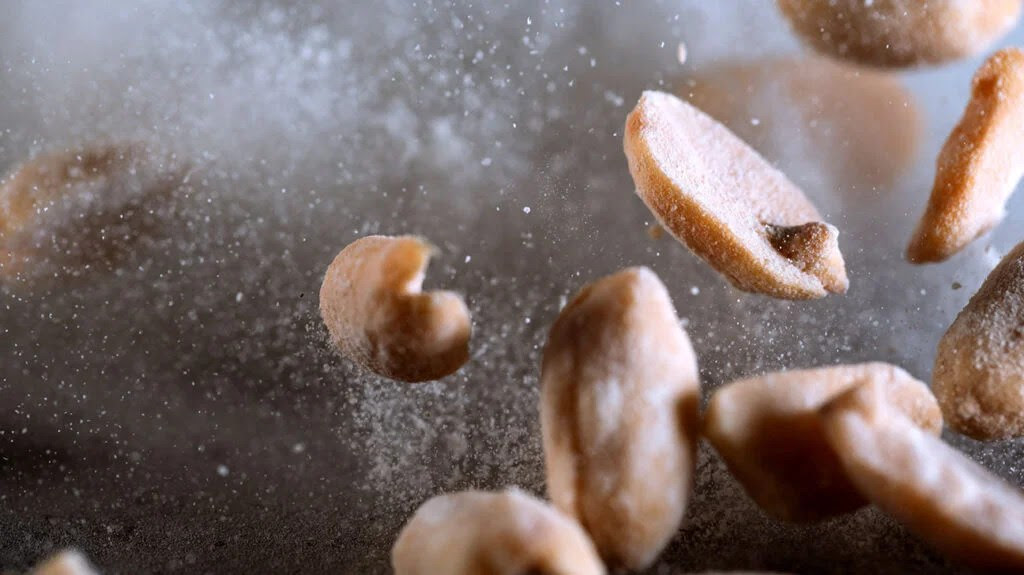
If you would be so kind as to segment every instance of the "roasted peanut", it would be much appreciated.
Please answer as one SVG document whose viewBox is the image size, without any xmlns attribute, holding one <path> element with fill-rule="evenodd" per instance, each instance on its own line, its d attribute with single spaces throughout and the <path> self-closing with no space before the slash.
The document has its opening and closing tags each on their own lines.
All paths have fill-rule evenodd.
<svg viewBox="0 0 1024 575">
<path fill-rule="evenodd" d="M 1024 497 L 1018 488 L 1007 484 L 933 435 L 922 430 L 889 405 L 879 382 L 869 382 L 852 389 L 825 405 L 820 412 L 826 438 L 841 462 L 846 474 L 862 494 L 945 555 L 978 569 L 1017 573 L 1024 571 Z"/>
<path fill-rule="evenodd" d="M 161 218 L 153 213 L 166 204 L 172 191 L 183 182 L 184 169 L 172 158 L 159 156 L 136 144 L 95 146 L 40 156 L 23 164 L 0 182 L 0 269 L 0 276 L 33 278 L 58 272 L 78 272 L 96 264 L 111 266 L 121 259 L 140 236 L 158 226 Z"/>
<path fill-rule="evenodd" d="M 911 239 L 906 257 L 913 263 L 937 262 L 945 260 L 996 226 L 1003 217 L 1005 204 L 1024 172 L 1024 155 L 1019 146 L 1024 139 L 1024 51 L 1012 48 L 999 51 L 984 63 L 974 77 L 971 99 L 962 118 L 945 143 L 938 158 L 934 183 L 926 210 Z"/>
<path fill-rule="evenodd" d="M 428 260 L 437 250 L 423 239 L 415 236 L 367 236 L 349 244 L 337 255 L 327 270 L 320 292 L 320 310 L 333 342 L 344 355 L 365 368 L 383 376 L 406 382 L 419 382 L 437 379 L 455 372 L 466 362 L 471 329 L 469 312 L 460 295 L 446 291 L 421 292 Z"/>
<path fill-rule="evenodd" d="M 815 57 L 770 58 L 752 61 L 717 63 L 688 76 L 679 94 L 722 124 L 781 169 L 806 176 L 821 173 L 820 186 L 846 190 L 854 201 L 861 199 L 872 189 L 887 189 L 914 161 L 922 129 L 919 111 L 913 96 L 899 77 L 880 71 L 854 68 L 827 58 Z"/>
<path fill-rule="evenodd" d="M 641 570 L 650 565 L 679 528 L 692 488 L 698 427 L 699 380 L 695 355 L 677 317 L 666 289 L 654 273 L 645 268 L 629 268 L 583 287 L 556 319 L 545 347 L 541 373 L 541 419 L 549 495 L 558 508 L 577 519 L 590 534 L 600 554 L 610 566 Z"/>
<path fill-rule="evenodd" d="M 871 0 L 778 0 L 779 7 L 795 32 L 802 40 L 821 53 L 871 66 L 896 68 L 927 64 L 938 64 L 967 57 L 980 52 L 1012 28 L 1020 13 L 1022 0 Z"/>
<path fill-rule="evenodd" d="M 49 558 L 40 564 L 33 568 L 29 575 L 98 575 L 97 571 L 95 570 L 83 554 L 75 550 L 65 550 Z"/>
<path fill-rule="evenodd" d="M 977 439 L 1000 439 L 1024 435 L 1024 243 L 1021 243 L 1000 262 L 940 340 L 933 375 L 933 389 L 947 419 L 953 429 Z"/>
<path fill-rule="evenodd" d="M 471 491 L 434 497 L 421 506 L 403 529 L 392 550 L 392 565 L 397 575 L 603 575 L 605 570 L 591 542 L 577 523 L 548 505 L 514 489 L 498 493 Z"/>
<path fill-rule="evenodd" d="M 738 289 L 782 298 L 805 299 L 824 297 L 828 292 L 844 293 L 848 285 L 844 263 L 838 245 L 838 231 L 833 226 L 820 222 L 821 217 L 800 190 L 731 132 L 696 108 L 666 93 L 647 91 L 627 119 L 624 147 L 638 195 L 668 231 L 723 275 Z"/>
<path fill-rule="evenodd" d="M 864 381 L 877 381 L 885 391 L 886 399 L 929 433 L 938 434 L 942 426 L 941 413 L 927 386 L 898 367 L 882 363 L 869 363 L 773 373 L 733 382 L 718 389 L 712 396 L 704 417 L 704 434 L 751 497 L 770 515 L 789 521 L 813 521 L 852 511 L 867 503 L 844 474 L 838 459 L 824 439 L 817 410 L 831 398 Z"/>
</svg>

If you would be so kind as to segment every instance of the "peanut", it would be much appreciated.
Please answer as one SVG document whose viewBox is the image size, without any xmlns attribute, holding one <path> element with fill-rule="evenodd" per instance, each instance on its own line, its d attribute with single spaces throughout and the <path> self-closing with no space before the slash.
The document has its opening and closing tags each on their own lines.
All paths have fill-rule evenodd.
<svg viewBox="0 0 1024 575">
<path fill-rule="evenodd" d="M 640 570 L 650 565 L 679 528 L 692 488 L 698 427 L 699 380 L 695 355 L 675 313 L 668 292 L 655 274 L 646 268 L 629 268 L 583 287 L 561 313 L 551 329 L 544 352 L 541 373 L 541 420 L 549 495 L 559 509 L 577 519 L 589 533 L 602 557 L 611 566 Z"/>
<path fill-rule="evenodd" d="M 447 291 L 421 292 L 422 284 L 429 259 L 437 250 L 423 239 L 415 236 L 368 236 L 357 240 L 344 248 L 329 266 L 320 290 L 320 310 L 333 342 L 344 355 L 361 366 L 380 375 L 401 381 L 418 382 L 438 379 L 456 371 L 468 360 L 468 347 L 471 329 L 469 312 L 460 295 Z"/>
<path fill-rule="evenodd" d="M 434 497 L 422 505 L 402 530 L 392 550 L 392 565 L 397 575 L 605 575 L 605 569 L 585 533 L 574 521 L 543 502 L 514 489 L 498 493 L 471 491 Z"/>
<path fill-rule="evenodd" d="M 967 57 L 982 51 L 1012 28 L 1020 14 L 1022 0 L 871 0 L 778 0 L 778 7 L 801 39 L 820 53 L 870 66 L 896 68 L 927 64 L 939 64 Z"/>
<path fill-rule="evenodd" d="M 836 228 L 820 221 L 820 215 L 799 189 L 726 128 L 692 106 L 666 93 L 647 91 L 627 119 L 624 148 L 638 195 L 668 231 L 723 275 L 738 289 L 782 298 L 799 299 L 821 298 L 830 292 L 845 293 L 848 283 Z"/>
<path fill-rule="evenodd" d="M 29 575 L 97 575 L 97 571 L 92 566 L 83 554 L 75 550 L 64 550 L 52 556 L 33 568 Z"/>
<path fill-rule="evenodd" d="M 1004 572 L 1024 572 L 1024 495 L 931 434 L 921 429 L 887 404 L 882 387 L 878 382 L 869 382 L 848 391 L 824 406 L 821 415 L 826 439 L 838 456 L 848 477 L 867 498 L 947 556 L 974 568 Z"/>
</svg>

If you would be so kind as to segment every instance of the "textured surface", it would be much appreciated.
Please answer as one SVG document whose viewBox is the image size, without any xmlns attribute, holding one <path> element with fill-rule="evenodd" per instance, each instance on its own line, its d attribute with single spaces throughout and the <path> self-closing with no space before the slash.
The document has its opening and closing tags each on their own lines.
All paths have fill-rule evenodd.
<svg viewBox="0 0 1024 575">
<path fill-rule="evenodd" d="M 389 550 L 414 509 L 438 492 L 515 485 L 544 494 L 538 406 L 540 350 L 561 303 L 582 284 L 630 265 L 649 265 L 667 285 L 699 358 L 705 396 L 723 382 L 785 368 L 880 360 L 900 365 L 928 382 L 937 341 L 1001 256 L 1020 241 L 1024 194 L 1012 196 L 1004 225 L 945 264 L 920 268 L 904 263 L 903 248 L 928 195 L 938 148 L 961 115 L 978 60 L 899 77 L 916 101 L 924 129 L 918 155 L 890 187 L 827 171 L 832 162 L 794 126 L 789 154 L 768 155 L 840 230 L 852 285 L 845 296 L 798 304 L 742 294 L 671 238 L 653 242 L 645 232 L 653 217 L 635 196 L 622 149 L 622 122 L 644 88 L 678 92 L 691 73 L 734 62 L 792 54 L 800 48 L 770 2 L 653 0 L 644 10 L 602 2 L 448 3 L 365 0 L 291 8 L 269 1 L 249 3 L 112 0 L 102 9 L 78 1 L 12 1 L 0 19 L 0 168 L 4 171 L 33 154 L 108 136 L 163 141 L 196 163 L 187 215 L 170 236 L 143 240 L 120 272 L 77 285 L 28 290 L 0 287 L 0 564 L 22 570 L 66 545 L 80 547 L 103 573 L 388 573 Z M 475 323 L 470 361 L 446 382 L 409 386 L 366 375 L 338 357 L 322 328 L 315 296 L 327 267 L 343 246 L 370 233 L 425 235 L 445 254 L 431 265 L 424 286 L 464 293 Z M 956 569 L 873 508 L 809 528 L 786 525 L 764 516 L 705 445 L 700 449 L 694 496 L 683 528 L 652 573 L 747 570 L 792 573 L 956 573 Z M 1024 443 L 979 444 L 948 436 L 986 466 L 1017 484 L 1024 483 Z M 680 41 L 689 48 L 685 66 L 676 59 Z"/>
</svg>

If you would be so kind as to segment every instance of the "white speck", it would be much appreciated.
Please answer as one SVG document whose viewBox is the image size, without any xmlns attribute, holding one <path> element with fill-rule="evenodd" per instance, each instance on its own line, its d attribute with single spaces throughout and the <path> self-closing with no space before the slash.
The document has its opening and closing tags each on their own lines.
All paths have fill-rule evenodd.
<svg viewBox="0 0 1024 575">
<path fill-rule="evenodd" d="M 760 119 L 755 117 L 750 119 L 750 123 L 755 126 L 761 125 L 759 124 L 761 123 Z"/>
<path fill-rule="evenodd" d="M 531 213 L 531 209 L 529 206 L 525 206 L 524 208 L 523 206 L 523 211 L 525 214 L 529 214 Z"/>
<path fill-rule="evenodd" d="M 680 64 L 685 64 L 687 57 L 687 48 L 685 42 L 679 42 L 677 49 L 677 59 Z"/>
<path fill-rule="evenodd" d="M 492 163 L 492 158 L 488 157 L 486 157 L 481 161 L 481 165 L 486 166 L 490 166 Z"/>
<path fill-rule="evenodd" d="M 235 298 L 236 302 L 240 302 L 242 301 L 244 296 L 242 292 L 237 292 Z"/>
<path fill-rule="evenodd" d="M 470 255 L 466 255 L 464 261 L 465 263 L 469 263 L 471 260 L 472 259 Z"/>
<path fill-rule="evenodd" d="M 292 452 L 296 454 L 299 454 L 304 452 L 306 448 L 305 444 L 300 442 L 301 443 L 297 443 L 292 446 Z"/>
<path fill-rule="evenodd" d="M 218 475 L 222 477 L 226 477 L 229 473 L 229 471 L 228 467 L 222 464 L 218 465 L 216 470 Z"/>
<path fill-rule="evenodd" d="M 700 292 L 700 288 L 696 286 L 691 286 L 690 291 L 691 295 L 695 296 L 699 294 Z"/>
</svg>

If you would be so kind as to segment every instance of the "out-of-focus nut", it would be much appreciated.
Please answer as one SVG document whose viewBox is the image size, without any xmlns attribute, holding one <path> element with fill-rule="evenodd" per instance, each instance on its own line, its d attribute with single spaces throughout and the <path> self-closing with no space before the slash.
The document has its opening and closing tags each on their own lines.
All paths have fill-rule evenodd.
<svg viewBox="0 0 1024 575">
<path fill-rule="evenodd" d="M 888 405 L 881 384 L 870 382 L 850 390 L 824 406 L 821 414 L 825 435 L 852 482 L 870 501 L 903 523 L 912 531 L 949 557 L 979 569 L 1010 573 L 1024 572 L 1024 495 L 936 437 L 922 430 Z"/>
<path fill-rule="evenodd" d="M 821 216 L 798 188 L 726 128 L 692 106 L 669 94 L 647 91 L 627 119 L 624 147 L 638 195 L 667 230 L 742 290 L 790 299 L 809 299 L 846 291 L 848 284 L 844 263 L 838 247 L 836 227 L 820 222 Z"/>
<path fill-rule="evenodd" d="M 864 381 L 877 381 L 885 391 L 886 399 L 929 433 L 938 434 L 942 426 L 941 412 L 927 386 L 898 367 L 883 363 L 868 363 L 772 373 L 727 384 L 713 393 L 704 418 L 704 434 L 751 497 L 765 510 L 774 516 L 788 521 L 813 521 L 852 511 L 867 503 L 844 474 L 837 457 L 824 439 L 817 410 L 830 399 Z"/>
<path fill-rule="evenodd" d="M 583 287 L 554 322 L 544 353 L 541 377 L 541 419 L 549 495 L 558 508 L 576 518 L 590 534 L 601 555 L 610 566 L 640 570 L 651 564 L 679 528 L 692 488 L 698 432 L 699 379 L 695 355 L 677 317 L 666 289 L 654 273 L 645 268 L 630 268 Z"/>
<path fill-rule="evenodd" d="M 1024 50 L 1011 48 L 999 51 L 984 63 L 974 77 L 971 99 L 960 121 L 948 138 L 938 157 L 934 184 L 926 210 L 911 239 L 907 252 L 907 259 L 915 263 L 937 262 L 945 260 L 997 225 L 1004 215 L 1005 204 L 1024 172 L 1024 151 L 1020 148 L 1024 138 Z"/>
<path fill-rule="evenodd" d="M 929 64 L 934 65 L 967 57 L 982 51 L 1012 28 L 1020 14 L 1022 0 L 871 0 L 778 0 L 778 5 L 793 29 L 804 41 L 820 53 L 870 66 L 898 68 Z"/>
<path fill-rule="evenodd" d="M 138 143 L 94 146 L 39 156 L 23 164 L 0 181 L 0 276 L 8 278 L 32 278 L 66 272 L 77 273 L 96 265 L 112 266 L 130 251 L 138 238 L 158 227 L 164 217 L 158 213 L 168 203 L 170 192 L 183 183 L 184 168 L 171 157 L 156 154 Z"/>
<path fill-rule="evenodd" d="M 333 342 L 347 358 L 376 373 L 399 381 L 418 382 L 437 379 L 455 372 L 466 362 L 471 329 L 469 312 L 462 298 L 453 292 L 443 291 L 421 292 L 428 260 L 437 250 L 424 239 L 413 236 L 367 236 L 349 244 L 337 255 L 327 270 L 320 292 L 320 310 Z"/>
<path fill-rule="evenodd" d="M 30 575 L 99 575 L 83 554 L 75 550 L 65 550 L 49 558 L 35 567 L 30 573 Z"/>
<path fill-rule="evenodd" d="M 543 502 L 514 489 L 498 493 L 471 491 L 434 497 L 421 506 L 403 529 L 392 550 L 392 565 L 397 575 L 603 575 L 605 570 L 590 540 L 577 523 Z"/>
<path fill-rule="evenodd" d="M 977 439 L 1000 439 L 1024 435 L 1024 243 L 1020 243 L 1000 262 L 940 340 L 933 375 L 933 389 L 947 419 L 953 429 Z"/>
</svg>

